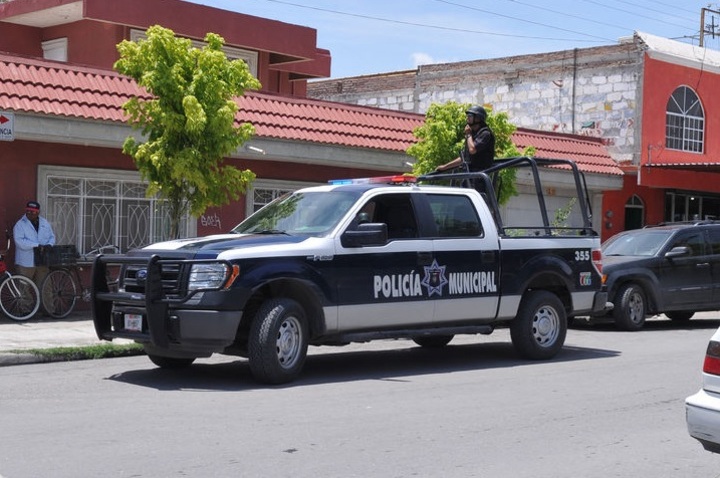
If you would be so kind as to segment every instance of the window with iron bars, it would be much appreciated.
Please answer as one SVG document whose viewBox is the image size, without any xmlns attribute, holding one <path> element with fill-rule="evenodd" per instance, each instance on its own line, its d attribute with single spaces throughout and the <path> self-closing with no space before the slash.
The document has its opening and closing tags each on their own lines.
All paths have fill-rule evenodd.
<svg viewBox="0 0 720 478">
<path fill-rule="evenodd" d="M 52 225 L 56 238 L 56 244 L 75 244 L 80 253 L 86 253 L 103 246 L 114 245 L 125 251 L 168 239 L 170 222 L 167 208 L 162 200 L 145 197 L 146 184 L 142 182 L 137 171 L 126 171 L 48 166 L 40 166 L 38 173 L 38 183 L 39 198 L 43 205 L 43 215 Z M 186 215 L 180 226 L 181 236 L 188 237 L 196 234 L 196 222 Z"/>
<path fill-rule="evenodd" d="M 248 197 L 253 199 L 247 201 L 247 216 L 252 214 L 267 204 L 287 193 L 289 193 L 302 188 L 311 186 L 316 184 L 296 182 L 278 181 L 258 179 L 253 182 L 252 186 L 248 192 Z"/>
</svg>

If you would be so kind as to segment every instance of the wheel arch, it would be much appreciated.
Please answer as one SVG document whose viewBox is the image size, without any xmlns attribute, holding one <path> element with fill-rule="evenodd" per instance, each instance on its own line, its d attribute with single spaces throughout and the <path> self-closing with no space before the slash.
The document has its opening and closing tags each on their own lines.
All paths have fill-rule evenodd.
<svg viewBox="0 0 720 478">
<path fill-rule="evenodd" d="M 545 290 L 551 292 L 557 296 L 562 303 L 566 313 L 569 315 L 573 309 L 572 297 L 570 291 L 570 287 L 565 276 L 555 271 L 543 271 L 535 274 L 529 279 L 524 289 L 525 291 L 538 290 Z"/>
<path fill-rule="evenodd" d="M 662 301 L 658 294 L 658 282 L 655 278 L 643 273 L 629 273 L 614 277 L 608 287 L 608 300 L 614 303 L 616 299 L 617 292 L 625 285 L 629 283 L 635 283 L 640 286 L 647 302 L 647 313 L 654 313 L 661 308 Z"/>
<path fill-rule="evenodd" d="M 308 281 L 296 278 L 279 278 L 267 282 L 255 288 L 244 309 L 238 336 L 241 342 L 245 342 L 253 320 L 260 305 L 267 299 L 283 297 L 294 300 L 302 306 L 306 314 L 310 338 L 323 334 L 325 330 L 325 319 L 323 307 L 323 295 L 316 285 Z"/>
</svg>

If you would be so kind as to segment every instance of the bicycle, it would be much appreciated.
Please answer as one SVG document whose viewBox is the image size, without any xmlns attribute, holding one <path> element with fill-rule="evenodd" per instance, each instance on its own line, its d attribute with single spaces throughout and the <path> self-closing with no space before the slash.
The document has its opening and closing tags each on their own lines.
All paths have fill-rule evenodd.
<svg viewBox="0 0 720 478">
<path fill-rule="evenodd" d="M 7 267 L 5 260 L 5 256 L 9 252 L 11 244 L 11 237 L 8 236 L 6 249 L 0 252 L 0 307 L 6 316 L 12 320 L 17 321 L 26 321 L 35 315 L 40 306 L 40 295 L 37 287 L 32 280 L 24 276 L 11 274 Z"/>
<path fill-rule="evenodd" d="M 78 299 L 88 303 L 91 299 L 91 289 L 83 283 L 81 272 L 84 270 L 84 265 L 90 265 L 97 255 L 109 253 L 119 253 L 119 247 L 112 245 L 106 245 L 91 251 L 81 256 L 77 252 L 74 246 L 54 246 L 55 252 L 51 249 L 48 253 L 51 257 L 49 264 L 50 271 L 43 281 L 40 288 L 42 305 L 47 314 L 53 318 L 59 319 L 67 317 L 74 309 Z"/>
</svg>

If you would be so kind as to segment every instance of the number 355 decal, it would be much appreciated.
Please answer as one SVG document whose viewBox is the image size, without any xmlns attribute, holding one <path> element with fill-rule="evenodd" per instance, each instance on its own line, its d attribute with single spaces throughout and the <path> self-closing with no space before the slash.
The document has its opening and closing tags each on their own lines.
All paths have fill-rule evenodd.
<svg viewBox="0 0 720 478">
<path fill-rule="evenodd" d="M 578 261 L 589 261 L 590 259 L 590 251 L 588 250 L 576 250 L 575 253 L 575 260 Z"/>
</svg>

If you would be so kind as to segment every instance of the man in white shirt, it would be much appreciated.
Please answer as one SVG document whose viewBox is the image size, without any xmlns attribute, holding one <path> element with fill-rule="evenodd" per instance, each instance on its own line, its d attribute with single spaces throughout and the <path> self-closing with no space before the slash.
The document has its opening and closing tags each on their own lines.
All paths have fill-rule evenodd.
<svg viewBox="0 0 720 478">
<path fill-rule="evenodd" d="M 16 272 L 31 279 L 40 288 L 43 280 L 49 272 L 48 266 L 35 266 L 34 251 L 35 247 L 51 246 L 55 244 L 55 236 L 51 225 L 45 218 L 40 216 L 40 204 L 36 201 L 29 201 L 26 205 L 26 211 L 24 216 L 18 220 L 13 229 L 13 238 L 15 245 L 15 264 Z"/>
</svg>

